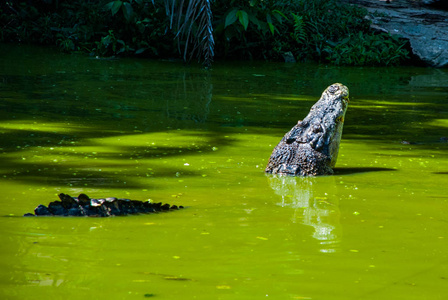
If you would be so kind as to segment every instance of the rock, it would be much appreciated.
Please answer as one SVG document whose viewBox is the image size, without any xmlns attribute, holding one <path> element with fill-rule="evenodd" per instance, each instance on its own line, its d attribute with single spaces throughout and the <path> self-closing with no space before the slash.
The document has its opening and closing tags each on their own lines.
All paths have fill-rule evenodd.
<svg viewBox="0 0 448 300">
<path fill-rule="evenodd" d="M 90 203 L 90 198 L 85 194 L 80 194 L 77 199 L 78 203 L 83 206 L 91 204 Z"/>
<path fill-rule="evenodd" d="M 180 206 L 158 203 L 152 203 L 148 201 L 142 201 L 111 197 L 107 198 L 91 199 L 85 194 L 80 194 L 77 199 L 66 194 L 60 193 L 59 197 L 61 201 L 54 201 L 49 203 L 48 207 L 42 204 L 36 207 L 34 214 L 30 213 L 25 214 L 24 216 L 88 216 L 97 217 L 120 216 L 124 216 L 129 214 L 152 213 L 180 209 L 184 206 Z"/>
<path fill-rule="evenodd" d="M 91 199 L 90 205 L 93 206 L 100 206 L 106 201 L 103 199 Z"/>
<path fill-rule="evenodd" d="M 283 53 L 283 57 L 285 62 L 288 63 L 296 63 L 296 60 L 292 52 L 291 51 Z"/>
<path fill-rule="evenodd" d="M 47 215 L 52 215 L 52 214 L 48 209 L 47 207 L 41 204 L 42 205 L 38 205 L 34 211 L 34 212 L 36 216 L 40 215 L 38 216 Z"/>
<path fill-rule="evenodd" d="M 79 207 L 74 207 L 76 208 L 70 208 L 68 211 L 68 216 L 83 216 L 84 214 L 83 210 Z"/>
<path fill-rule="evenodd" d="M 348 0 L 348 2 L 361 6 L 367 9 L 372 23 L 371 27 L 376 30 L 396 35 L 409 40 L 413 53 L 429 66 L 438 67 L 448 67 L 448 12 L 435 9 L 425 5 L 421 1 L 399 0 L 390 1 L 366 0 Z M 430 1 L 433 2 L 444 2 L 442 1 Z"/>
<path fill-rule="evenodd" d="M 58 195 L 62 203 L 62 205 L 65 209 L 69 209 L 73 207 L 77 207 L 78 205 L 77 201 L 75 199 L 68 195 L 62 193 Z"/>
<path fill-rule="evenodd" d="M 56 215 L 60 215 L 67 216 L 68 214 L 68 210 L 63 206 L 61 201 L 52 201 L 54 202 L 50 202 L 48 206 L 48 210 L 49 210 L 51 214 Z"/>
<path fill-rule="evenodd" d="M 422 0 L 422 2 L 426 5 L 428 5 L 437 8 L 444 9 L 448 9 L 448 1 L 444 0 Z"/>
</svg>

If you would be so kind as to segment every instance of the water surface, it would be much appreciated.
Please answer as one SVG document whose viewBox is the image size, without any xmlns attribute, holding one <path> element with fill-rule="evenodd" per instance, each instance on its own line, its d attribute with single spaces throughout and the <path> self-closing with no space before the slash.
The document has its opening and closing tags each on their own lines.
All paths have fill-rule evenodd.
<svg viewBox="0 0 448 300">
<path fill-rule="evenodd" d="M 317 65 L 241 62 L 218 62 L 210 72 L 174 61 L 156 61 L 125 59 L 107 60 L 59 53 L 47 48 L 0 45 L 0 72 L 0 298 L 7 299 L 312 299 L 445 299 L 448 286 L 448 196 L 448 145 L 446 141 L 448 122 L 448 71 L 423 68 L 346 68 Z M 312 178 L 288 178 L 265 175 L 263 171 L 273 148 L 287 131 L 306 114 L 325 88 L 336 81 L 349 86 L 351 97 L 335 175 Z M 92 197 L 114 196 L 184 205 L 186 209 L 175 212 L 112 218 L 20 217 L 40 204 L 55 200 L 60 192 L 76 195 L 83 192 Z"/>
</svg>

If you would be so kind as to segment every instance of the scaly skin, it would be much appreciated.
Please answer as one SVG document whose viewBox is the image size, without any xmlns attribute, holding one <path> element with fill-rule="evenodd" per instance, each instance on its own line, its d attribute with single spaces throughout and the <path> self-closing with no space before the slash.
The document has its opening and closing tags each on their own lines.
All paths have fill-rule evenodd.
<svg viewBox="0 0 448 300">
<path fill-rule="evenodd" d="M 335 83 L 330 86 L 323 92 L 321 97 L 312 107 L 308 115 L 303 121 L 299 121 L 282 139 L 274 149 L 265 170 L 268 173 L 289 175 L 296 176 L 305 176 L 328 175 L 333 174 L 333 168 L 336 164 L 343 127 L 344 120 L 349 100 L 349 91 L 347 87 L 339 83 Z"/>
</svg>

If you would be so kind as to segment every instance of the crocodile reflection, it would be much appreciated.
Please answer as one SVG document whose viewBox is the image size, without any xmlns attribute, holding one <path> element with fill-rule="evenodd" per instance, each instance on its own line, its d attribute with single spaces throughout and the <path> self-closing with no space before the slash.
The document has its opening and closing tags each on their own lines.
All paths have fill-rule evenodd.
<svg viewBox="0 0 448 300">
<path fill-rule="evenodd" d="M 317 189 L 318 185 L 323 182 L 318 182 L 323 178 L 280 176 L 275 175 L 267 177 L 271 187 L 281 198 L 280 206 L 293 208 L 294 212 L 291 219 L 292 223 L 300 223 L 314 227 L 313 238 L 319 241 L 320 247 L 320 252 L 327 253 L 331 253 L 336 252 L 341 237 L 340 214 L 338 201 L 327 196 L 333 191 L 325 189 L 326 192 Z M 326 180 L 334 181 L 334 178 L 327 177 Z M 335 184 L 333 184 L 325 186 L 329 188 Z"/>
</svg>

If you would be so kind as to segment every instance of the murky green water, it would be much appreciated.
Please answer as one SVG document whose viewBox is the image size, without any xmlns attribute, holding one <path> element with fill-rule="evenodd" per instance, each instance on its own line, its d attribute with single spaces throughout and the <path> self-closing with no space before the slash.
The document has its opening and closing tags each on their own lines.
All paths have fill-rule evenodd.
<svg viewBox="0 0 448 300">
<path fill-rule="evenodd" d="M 445 299 L 448 288 L 448 144 L 441 138 L 448 136 L 448 71 L 419 68 L 342 68 L 295 64 L 261 63 L 216 63 L 212 72 L 205 72 L 195 66 L 185 67 L 180 63 L 140 60 L 97 60 L 82 56 L 60 54 L 49 49 L 0 45 L 0 54 L 0 293 L 0 299 L 404 299 Z M 272 150 L 284 133 L 305 116 L 324 88 L 335 82 L 342 82 L 350 88 L 351 97 L 335 176 L 312 178 L 288 178 L 267 176 L 262 172 Z M 39 204 L 56 200 L 59 192 L 75 195 L 84 192 L 93 197 L 112 196 L 168 202 L 188 206 L 185 210 L 161 214 L 106 218 L 21 218 Z"/>
</svg>

